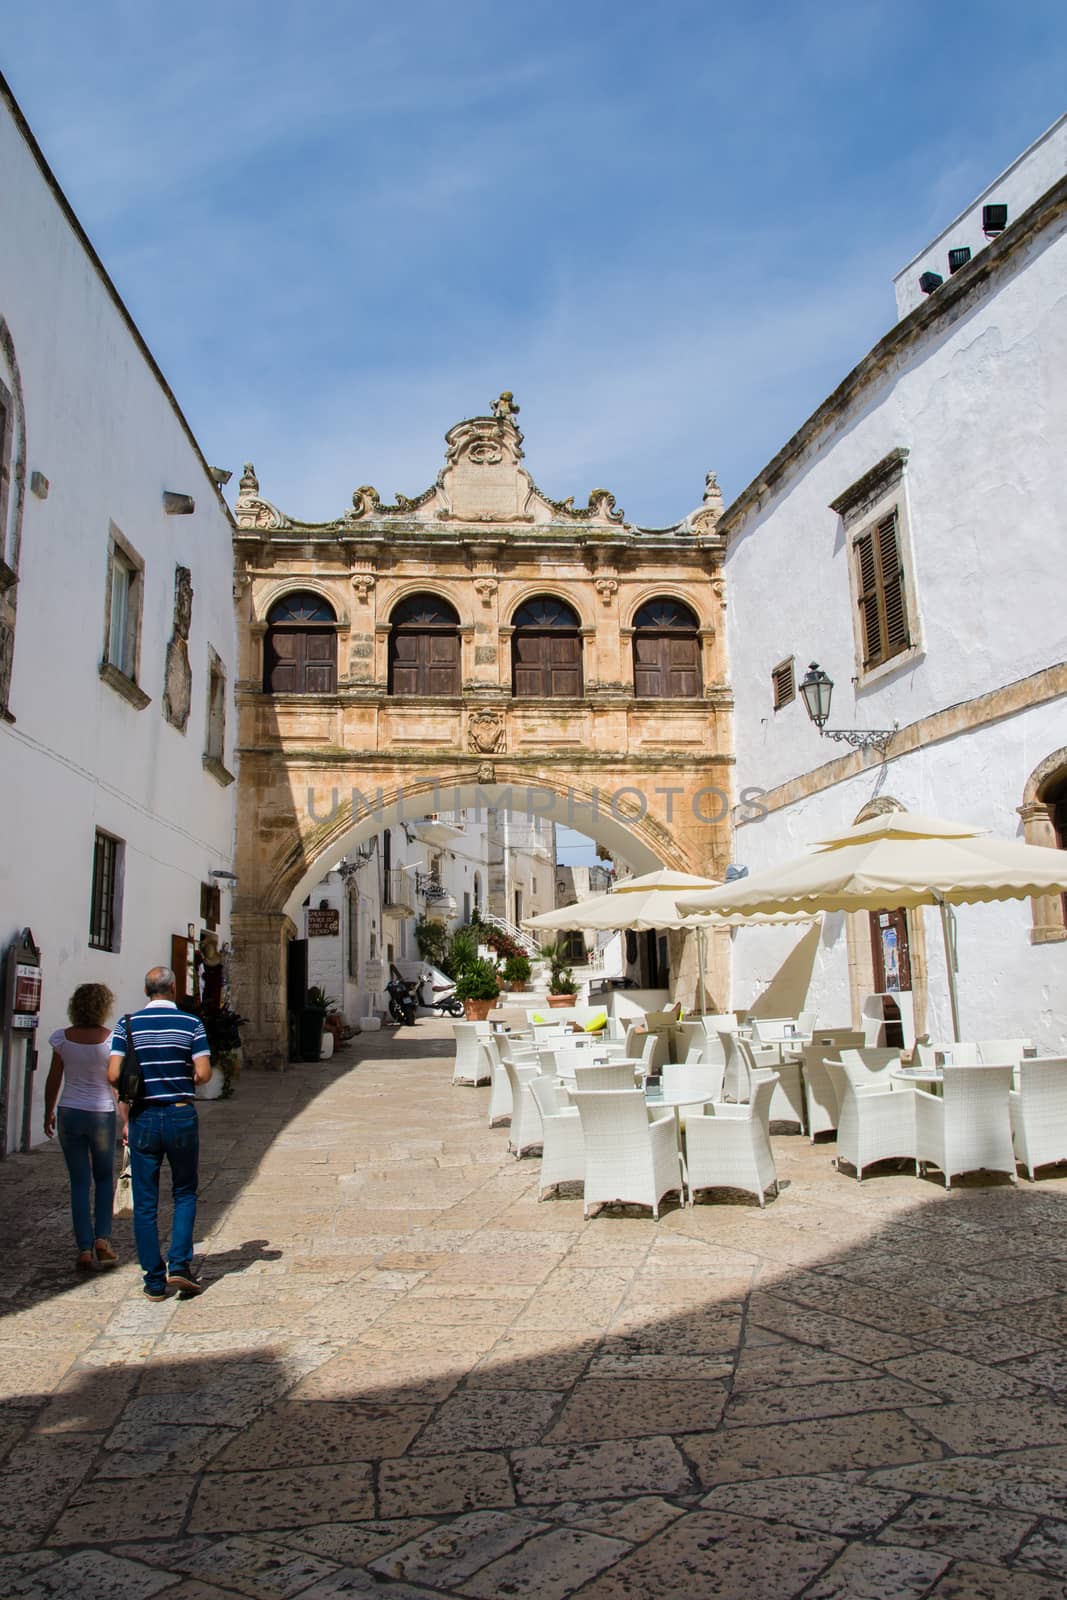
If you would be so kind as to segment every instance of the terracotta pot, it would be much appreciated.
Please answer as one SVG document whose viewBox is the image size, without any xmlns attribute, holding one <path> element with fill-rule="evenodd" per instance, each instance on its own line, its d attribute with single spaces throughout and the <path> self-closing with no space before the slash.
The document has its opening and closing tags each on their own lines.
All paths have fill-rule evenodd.
<svg viewBox="0 0 1067 1600">
<path fill-rule="evenodd" d="M 521 993 L 525 992 L 526 986 L 525 982 L 509 982 L 506 986 L 510 993 Z"/>
<path fill-rule="evenodd" d="M 467 999 L 463 1001 L 465 1017 L 469 1021 L 479 1021 L 486 1020 L 490 1012 L 497 1003 L 495 999 L 478 1000 L 474 999 Z"/>
<path fill-rule="evenodd" d="M 567 994 L 548 994 L 547 1000 L 549 1007 L 559 1008 L 572 1007 L 576 1002 L 576 993 L 571 993 Z"/>
</svg>

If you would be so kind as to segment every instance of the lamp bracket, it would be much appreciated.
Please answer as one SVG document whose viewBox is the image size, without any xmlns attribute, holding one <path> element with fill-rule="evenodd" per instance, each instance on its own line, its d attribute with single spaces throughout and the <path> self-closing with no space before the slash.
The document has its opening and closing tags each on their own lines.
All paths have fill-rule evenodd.
<svg viewBox="0 0 1067 1600">
<path fill-rule="evenodd" d="M 885 758 L 890 743 L 898 730 L 894 728 L 890 730 L 866 729 L 824 729 L 820 730 L 824 737 L 840 742 L 846 742 L 850 747 L 863 751 L 876 748 Z"/>
</svg>

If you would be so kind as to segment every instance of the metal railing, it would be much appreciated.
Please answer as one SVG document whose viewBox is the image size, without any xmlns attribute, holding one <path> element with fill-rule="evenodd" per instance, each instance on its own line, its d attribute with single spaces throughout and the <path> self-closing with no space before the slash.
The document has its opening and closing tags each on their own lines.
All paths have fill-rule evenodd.
<svg viewBox="0 0 1067 1600">
<path fill-rule="evenodd" d="M 540 944 L 533 935 L 505 919 L 481 909 L 478 914 L 482 923 L 489 925 L 507 934 L 527 955 L 535 958 L 540 956 Z"/>
</svg>

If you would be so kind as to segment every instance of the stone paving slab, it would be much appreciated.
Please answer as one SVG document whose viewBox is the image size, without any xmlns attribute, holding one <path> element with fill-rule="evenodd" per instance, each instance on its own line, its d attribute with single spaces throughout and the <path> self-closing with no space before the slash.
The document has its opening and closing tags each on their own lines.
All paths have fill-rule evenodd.
<svg viewBox="0 0 1067 1600">
<path fill-rule="evenodd" d="M 765 1211 L 734 1196 L 662 1214 L 617 1205 L 585 1222 L 577 1188 L 537 1203 L 538 1159 L 509 1156 L 506 1127 L 487 1127 L 488 1090 L 451 1086 L 449 1023 L 427 1018 L 413 1031 L 367 1035 L 326 1064 L 243 1078 L 234 1099 L 203 1106 L 200 1242 L 207 1293 L 155 1306 L 142 1298 L 128 1221 L 119 1224 L 120 1269 L 85 1281 L 73 1273 L 64 1165 L 52 1146 L 0 1165 L 0 1214 L 8 1244 L 0 1293 L 0 1596 L 146 1600 L 339 1600 L 340 1596 L 649 1600 L 650 1596 L 772 1600 L 1063 1600 L 1067 1577 L 1067 1174 L 1056 1168 L 1034 1186 L 972 1176 L 951 1191 L 887 1164 L 861 1183 L 832 1169 L 833 1145 L 774 1135 L 783 1190 Z"/>
</svg>

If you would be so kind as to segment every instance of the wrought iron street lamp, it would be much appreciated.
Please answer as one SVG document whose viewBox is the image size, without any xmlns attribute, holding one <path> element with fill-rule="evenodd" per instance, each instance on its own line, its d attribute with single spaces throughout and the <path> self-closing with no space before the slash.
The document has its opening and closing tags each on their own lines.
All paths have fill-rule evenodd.
<svg viewBox="0 0 1067 1600">
<path fill-rule="evenodd" d="M 870 729 L 828 729 L 825 725 L 829 718 L 834 681 L 813 661 L 800 685 L 800 692 L 809 718 L 823 736 L 849 745 L 858 750 L 877 749 L 884 758 L 897 729 L 886 730 Z"/>
</svg>

